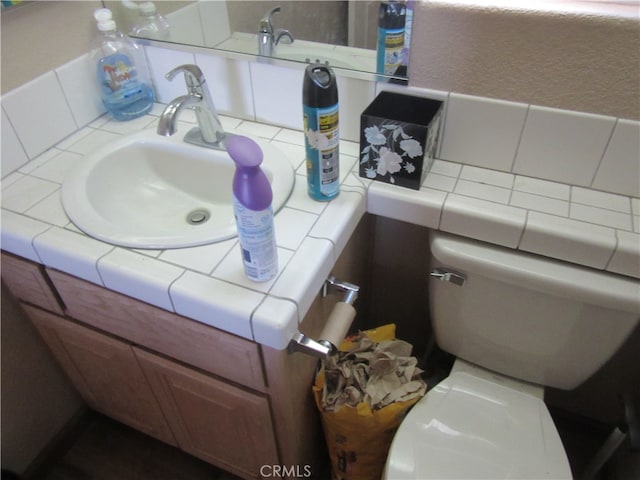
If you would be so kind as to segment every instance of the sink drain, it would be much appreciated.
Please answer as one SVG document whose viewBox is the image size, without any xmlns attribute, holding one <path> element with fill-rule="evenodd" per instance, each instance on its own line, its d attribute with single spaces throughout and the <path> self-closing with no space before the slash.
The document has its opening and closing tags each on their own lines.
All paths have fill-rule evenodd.
<svg viewBox="0 0 640 480">
<path fill-rule="evenodd" d="M 187 222 L 192 225 L 198 225 L 206 222 L 210 217 L 210 212 L 204 209 L 197 209 L 187 214 L 186 218 Z"/>
</svg>

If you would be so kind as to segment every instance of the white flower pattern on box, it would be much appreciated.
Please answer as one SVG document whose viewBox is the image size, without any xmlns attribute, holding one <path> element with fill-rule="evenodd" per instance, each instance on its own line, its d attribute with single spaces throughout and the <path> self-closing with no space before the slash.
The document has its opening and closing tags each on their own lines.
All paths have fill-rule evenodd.
<svg viewBox="0 0 640 480">
<path fill-rule="evenodd" d="M 411 136 L 405 133 L 401 124 L 390 124 L 375 125 L 364 129 L 365 137 L 368 144 L 361 152 L 362 157 L 360 163 L 364 165 L 367 178 L 383 177 L 388 174 L 390 183 L 396 183 L 393 174 L 400 172 L 402 168 L 408 173 L 413 173 L 416 169 L 413 160 L 421 158 L 424 153 L 421 144 Z"/>
</svg>

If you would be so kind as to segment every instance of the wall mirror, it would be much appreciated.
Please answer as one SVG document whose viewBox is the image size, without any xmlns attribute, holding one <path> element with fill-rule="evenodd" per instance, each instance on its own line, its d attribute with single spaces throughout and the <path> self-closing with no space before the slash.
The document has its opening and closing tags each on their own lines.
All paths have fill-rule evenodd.
<svg viewBox="0 0 640 480">
<path fill-rule="evenodd" d="M 346 71 L 379 74 L 381 79 L 387 77 L 407 80 L 408 62 L 413 9 L 413 0 L 325 0 L 307 1 L 285 0 L 241 0 L 157 1 L 151 7 L 151 2 L 137 1 L 103 0 L 103 4 L 112 11 L 120 29 L 137 38 L 149 41 L 214 49 L 224 54 L 240 54 L 256 56 L 262 62 L 267 57 L 283 60 L 308 63 L 318 61 Z M 170 29 L 156 32 L 140 28 L 154 9 L 167 20 Z M 378 47 L 380 35 L 386 42 L 383 47 Z M 378 48 L 386 53 L 386 57 L 378 57 Z"/>
</svg>

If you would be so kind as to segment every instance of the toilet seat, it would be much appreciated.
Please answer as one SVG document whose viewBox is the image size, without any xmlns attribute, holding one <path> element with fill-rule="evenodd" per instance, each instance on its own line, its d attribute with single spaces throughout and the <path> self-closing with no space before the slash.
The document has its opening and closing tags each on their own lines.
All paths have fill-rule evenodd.
<svg viewBox="0 0 640 480">
<path fill-rule="evenodd" d="M 457 360 L 451 375 L 431 390 L 415 405 L 401 424 L 394 438 L 387 461 L 384 480 L 406 479 L 572 479 L 571 470 L 561 441 L 552 419 L 541 397 L 532 393 L 537 387 L 510 379 Z"/>
</svg>

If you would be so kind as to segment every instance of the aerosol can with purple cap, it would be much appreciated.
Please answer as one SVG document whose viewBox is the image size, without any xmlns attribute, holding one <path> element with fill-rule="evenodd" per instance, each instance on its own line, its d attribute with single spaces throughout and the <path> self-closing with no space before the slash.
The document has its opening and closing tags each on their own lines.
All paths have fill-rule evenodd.
<svg viewBox="0 0 640 480">
<path fill-rule="evenodd" d="M 227 140 L 227 151 L 236 164 L 236 168 L 233 180 L 233 205 L 245 274 L 250 280 L 258 282 L 265 282 L 275 277 L 278 271 L 278 262 L 274 228 L 272 204 L 273 194 L 268 179 L 260 167 L 263 159 L 263 152 L 257 143 L 247 137 L 236 135 L 228 135 Z"/>
</svg>

